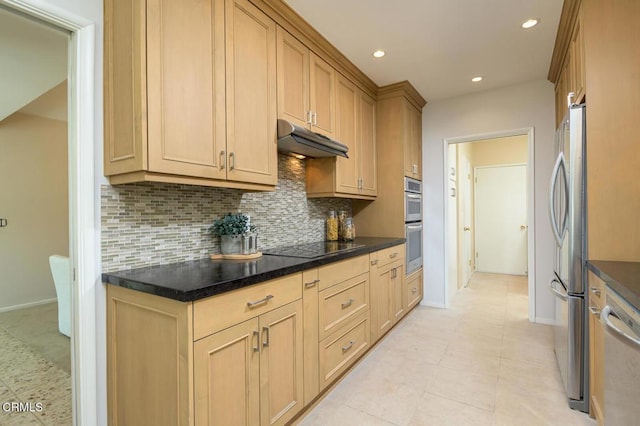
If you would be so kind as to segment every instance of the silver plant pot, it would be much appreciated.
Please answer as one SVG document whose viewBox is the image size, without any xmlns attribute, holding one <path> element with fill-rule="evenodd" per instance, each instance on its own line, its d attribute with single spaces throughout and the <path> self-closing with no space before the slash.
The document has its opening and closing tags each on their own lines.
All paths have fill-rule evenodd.
<svg viewBox="0 0 640 426">
<path fill-rule="evenodd" d="M 242 235 L 221 235 L 221 254 L 238 254 L 242 253 Z"/>
</svg>

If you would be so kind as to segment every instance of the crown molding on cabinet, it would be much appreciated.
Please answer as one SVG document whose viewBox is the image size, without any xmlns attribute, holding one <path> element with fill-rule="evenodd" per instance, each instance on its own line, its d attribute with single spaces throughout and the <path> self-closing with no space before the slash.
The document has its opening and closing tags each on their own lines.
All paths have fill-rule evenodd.
<svg viewBox="0 0 640 426">
<path fill-rule="evenodd" d="M 396 83 L 385 86 L 379 88 L 377 95 L 378 100 L 403 96 L 416 108 L 421 111 L 427 102 L 411 84 L 410 82 L 405 80 L 401 82 Z"/>
<path fill-rule="evenodd" d="M 319 56 L 369 95 L 375 98 L 378 88 L 375 82 L 360 70 L 345 56 L 287 4 L 280 0 L 248 0 L 252 3 L 275 21 L 279 25 L 308 47 L 312 51 Z"/>
<path fill-rule="evenodd" d="M 553 83 L 556 84 L 559 78 L 562 68 L 563 61 L 566 53 L 569 47 L 574 26 L 582 1 L 583 0 L 565 0 L 563 6 L 557 32 L 554 49 L 552 56 L 550 67 L 547 78 Z"/>
</svg>

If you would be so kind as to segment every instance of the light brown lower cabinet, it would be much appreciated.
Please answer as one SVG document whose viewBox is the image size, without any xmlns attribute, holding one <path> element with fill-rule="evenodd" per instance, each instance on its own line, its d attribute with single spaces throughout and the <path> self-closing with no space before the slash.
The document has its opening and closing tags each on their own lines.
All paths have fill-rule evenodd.
<svg viewBox="0 0 640 426">
<path fill-rule="evenodd" d="M 195 342 L 194 347 L 195 425 L 226 425 L 285 425 L 303 406 L 303 366 L 302 301 L 298 300 L 275 310 Z"/>
<path fill-rule="evenodd" d="M 182 302 L 112 285 L 107 285 L 108 408 L 110 425 L 150 424 L 161 425 L 282 425 L 294 420 L 368 351 L 370 347 L 419 301 L 422 295 L 422 272 L 413 273 L 405 282 L 404 263 L 404 245 L 337 262 L 193 302 Z"/>
</svg>

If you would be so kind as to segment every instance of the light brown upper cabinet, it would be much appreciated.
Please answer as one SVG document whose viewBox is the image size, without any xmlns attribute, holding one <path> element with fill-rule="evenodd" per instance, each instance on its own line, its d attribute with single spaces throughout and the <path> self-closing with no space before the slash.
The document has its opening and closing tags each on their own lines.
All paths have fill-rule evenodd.
<svg viewBox="0 0 640 426">
<path fill-rule="evenodd" d="M 409 103 L 405 103 L 406 113 L 406 117 L 407 123 L 405 124 L 406 128 L 405 151 L 405 176 L 420 180 L 422 180 L 422 131 L 421 112 Z"/>
<path fill-rule="evenodd" d="M 112 184 L 151 181 L 169 182 L 251 189 L 273 189 L 277 180 L 276 111 L 275 77 L 276 71 L 275 23 L 246 0 L 173 1 L 163 0 L 136 1 L 106 0 L 105 5 L 105 138 L 104 172 Z"/>
<path fill-rule="evenodd" d="M 580 8 L 576 22 L 573 31 L 569 50 L 572 78 L 572 85 L 571 90 L 575 93 L 574 100 L 575 103 L 580 103 L 584 100 L 586 88 L 584 61 L 584 40 L 582 26 L 582 8 Z"/>
<path fill-rule="evenodd" d="M 375 101 L 352 83 L 340 74 L 336 76 L 336 127 L 335 138 L 349 147 L 348 158 L 338 157 L 307 159 L 307 197 L 325 197 L 330 196 L 363 199 L 374 199 L 377 194 L 377 163 L 375 129 Z"/>
<path fill-rule="evenodd" d="M 312 52 L 303 44 L 282 28 L 277 27 L 277 48 L 278 72 L 277 76 L 278 94 L 278 117 L 292 122 L 302 127 L 308 128 L 315 132 L 334 138 L 336 123 L 335 111 L 336 97 L 336 71 L 328 64 Z"/>
</svg>

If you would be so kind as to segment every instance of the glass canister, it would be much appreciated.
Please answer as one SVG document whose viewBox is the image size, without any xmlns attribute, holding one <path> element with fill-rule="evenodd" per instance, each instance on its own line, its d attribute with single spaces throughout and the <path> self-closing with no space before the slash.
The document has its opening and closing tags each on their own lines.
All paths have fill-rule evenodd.
<svg viewBox="0 0 640 426">
<path fill-rule="evenodd" d="M 332 210 L 329 214 L 326 220 L 326 241 L 337 241 L 339 236 L 338 225 L 338 218 L 336 212 Z"/>
<path fill-rule="evenodd" d="M 349 217 L 348 216 L 345 220 L 343 228 L 343 240 L 346 241 L 352 241 L 356 238 L 355 231 L 355 225 L 353 221 L 353 218 Z"/>
<path fill-rule="evenodd" d="M 343 241 L 344 241 L 344 231 L 345 221 L 347 218 L 347 211 L 343 210 L 340 210 L 337 215 L 338 221 L 338 240 Z"/>
</svg>

